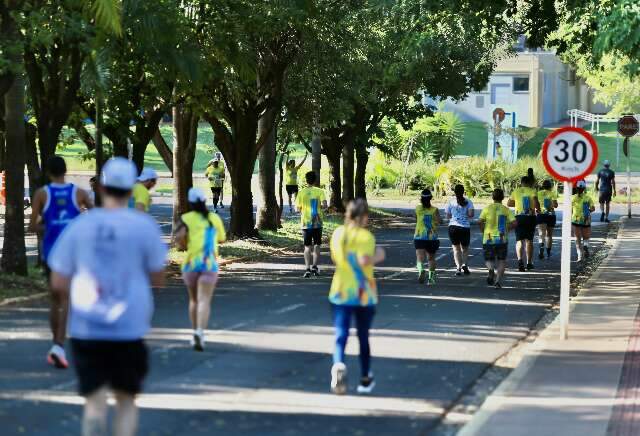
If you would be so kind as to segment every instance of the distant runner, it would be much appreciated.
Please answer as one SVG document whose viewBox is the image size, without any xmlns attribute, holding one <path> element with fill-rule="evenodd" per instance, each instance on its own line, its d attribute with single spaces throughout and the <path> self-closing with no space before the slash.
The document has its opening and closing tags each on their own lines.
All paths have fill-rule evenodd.
<svg viewBox="0 0 640 436">
<path fill-rule="evenodd" d="M 419 283 L 425 283 L 426 274 L 424 262 L 428 259 L 428 284 L 433 285 L 436 281 L 436 261 L 435 254 L 440 246 L 440 242 L 438 238 L 437 229 L 441 221 L 438 208 L 431 205 L 432 194 L 430 190 L 426 189 L 421 192 L 420 204 L 416 206 L 415 212 L 416 216 L 416 226 L 414 236 L 414 246 L 416 250 L 418 277 Z"/>
<path fill-rule="evenodd" d="M 368 224 L 368 206 L 366 200 L 358 199 L 350 202 L 347 207 L 344 225 L 337 228 L 332 235 L 330 247 L 331 255 L 336 267 L 329 294 L 329 299 L 332 308 L 335 333 L 335 344 L 331 374 L 331 390 L 338 395 L 345 394 L 347 389 L 347 368 L 345 364 L 345 352 L 352 316 L 355 320 L 360 348 L 361 380 L 357 388 L 358 393 L 371 393 L 375 385 L 370 360 L 369 334 L 378 300 L 374 271 L 374 265 L 383 261 L 385 257 L 384 249 L 376 246 L 375 238 L 366 228 Z"/>
<path fill-rule="evenodd" d="M 485 260 L 489 271 L 487 279 L 487 285 L 494 285 L 497 290 L 502 287 L 501 283 L 506 267 L 506 262 L 508 250 L 508 234 L 512 229 L 516 228 L 516 219 L 511 210 L 502 204 L 504 197 L 504 193 L 502 189 L 495 189 L 492 194 L 493 204 L 489 205 L 482 210 L 479 219 L 480 228 L 483 233 L 483 248 Z"/>
<path fill-rule="evenodd" d="M 226 235 L 223 223 L 218 215 L 208 211 L 206 204 L 206 196 L 200 188 L 191 188 L 188 193 L 189 212 L 183 214 L 175 236 L 179 248 L 188 250 L 182 266 L 182 276 L 188 291 L 189 299 L 189 317 L 191 321 L 193 332 L 191 343 L 196 351 L 204 351 L 204 331 L 208 325 L 211 301 L 219 275 L 218 256 L 219 244 L 226 240 Z"/>
<path fill-rule="evenodd" d="M 85 399 L 82 427 L 82 435 L 107 435 L 108 391 L 113 391 L 116 404 L 112 428 L 115 435 L 135 435 L 138 419 L 135 397 L 141 390 L 149 365 L 148 352 L 143 339 L 149 330 L 153 311 L 153 295 L 150 287 L 163 285 L 167 248 L 162 241 L 159 227 L 149 215 L 128 207 L 128 200 L 136 179 L 136 167 L 125 158 L 112 158 L 104 165 L 101 175 L 101 196 L 104 207 L 91 210 L 71 223 L 59 239 L 50 256 L 52 287 L 55 293 L 71 299 L 69 330 L 79 392 Z"/>
<path fill-rule="evenodd" d="M 288 160 L 286 166 L 286 191 L 288 196 L 288 200 L 291 214 L 293 212 L 293 206 L 292 197 L 296 197 L 299 191 L 298 182 L 298 172 L 305 162 L 308 156 L 306 153 L 304 158 L 297 167 L 294 159 Z"/>
<path fill-rule="evenodd" d="M 311 171 L 306 173 L 305 178 L 308 186 L 302 189 L 296 197 L 296 207 L 300 211 L 304 246 L 304 257 L 306 269 L 304 276 L 306 278 L 319 275 L 318 264 L 320 253 L 320 246 L 322 241 L 323 215 L 323 210 L 327 208 L 327 204 L 324 190 L 318 187 L 318 181 L 315 172 Z"/>
<path fill-rule="evenodd" d="M 516 251 L 519 267 L 519 271 L 525 271 L 525 260 L 526 262 L 526 269 L 530 270 L 534 268 L 533 261 L 533 242 L 535 234 L 536 222 L 536 211 L 540 210 L 536 191 L 532 186 L 532 181 L 527 175 L 521 178 L 521 186 L 512 192 L 507 204 L 510 208 L 515 206 L 515 213 L 517 222 L 516 233 Z"/>
<path fill-rule="evenodd" d="M 576 247 L 579 261 L 589 257 L 590 253 L 589 241 L 591 234 L 592 213 L 595 209 L 594 203 L 592 198 L 586 191 L 586 182 L 583 180 L 577 182 L 576 187 L 576 194 L 573 195 L 572 202 L 572 219 L 573 231 L 576 238 Z"/>
<path fill-rule="evenodd" d="M 451 242 L 456 266 L 456 276 L 466 275 L 471 274 L 467 265 L 470 242 L 470 230 L 471 220 L 474 216 L 474 206 L 470 199 L 464 197 L 465 191 L 463 185 L 457 184 L 454 189 L 455 198 L 450 200 L 445 207 L 445 212 L 449 221 L 449 238 Z"/>
<path fill-rule="evenodd" d="M 215 160 L 210 164 L 212 165 L 207 167 L 205 174 L 209 181 L 212 193 L 214 210 L 217 212 L 218 206 L 222 193 L 224 185 L 225 171 L 224 166 L 219 160 Z"/>
<path fill-rule="evenodd" d="M 34 195 L 31 218 L 29 227 L 30 231 L 41 233 L 42 237 L 41 255 L 47 277 L 51 286 L 51 271 L 49 261 L 50 254 L 57 240 L 69 223 L 84 209 L 89 209 L 93 207 L 93 203 L 84 189 L 78 189 L 74 184 L 65 182 L 66 164 L 63 158 L 58 156 L 53 156 L 47 163 L 47 174 L 51 182 L 38 190 Z M 53 344 L 47 356 L 47 362 L 57 368 L 64 369 L 69 367 L 64 348 L 66 333 L 68 306 L 68 301 L 65 296 L 52 291 L 49 320 L 53 338 Z"/>
<path fill-rule="evenodd" d="M 150 168 L 144 168 L 138 177 L 137 182 L 133 188 L 131 197 L 129 201 L 129 206 L 141 211 L 148 213 L 151 205 L 151 200 L 150 191 L 156 184 L 158 176 L 155 170 Z"/>
<path fill-rule="evenodd" d="M 599 193 L 599 199 L 601 214 L 600 221 L 609 223 L 610 204 L 612 197 L 616 196 L 616 191 L 615 172 L 610 169 L 610 160 L 604 160 L 604 168 L 597 173 L 596 189 Z"/>
<path fill-rule="evenodd" d="M 542 189 L 538 191 L 537 196 L 540 207 L 540 211 L 537 215 L 537 221 L 539 236 L 539 259 L 544 259 L 544 253 L 546 248 L 547 257 L 551 256 L 553 237 L 553 231 L 556 225 L 556 216 L 555 211 L 558 207 L 557 192 L 551 181 L 547 179 L 542 182 Z"/>
</svg>

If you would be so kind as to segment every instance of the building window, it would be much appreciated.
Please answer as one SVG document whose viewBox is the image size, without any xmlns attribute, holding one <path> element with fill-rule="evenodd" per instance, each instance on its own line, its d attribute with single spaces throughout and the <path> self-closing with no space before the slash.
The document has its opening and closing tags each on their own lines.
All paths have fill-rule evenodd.
<svg viewBox="0 0 640 436">
<path fill-rule="evenodd" d="M 484 96 L 476 96 L 476 100 L 475 107 L 479 109 L 485 108 L 484 107 Z"/>
<path fill-rule="evenodd" d="M 523 92 L 521 93 L 529 92 L 529 77 L 513 77 L 513 91 L 514 93 Z"/>
</svg>

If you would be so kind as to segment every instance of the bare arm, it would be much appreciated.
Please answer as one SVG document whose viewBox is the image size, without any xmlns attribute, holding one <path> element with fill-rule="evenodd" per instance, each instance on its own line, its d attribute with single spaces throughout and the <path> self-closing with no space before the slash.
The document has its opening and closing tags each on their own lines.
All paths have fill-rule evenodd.
<svg viewBox="0 0 640 436">
<path fill-rule="evenodd" d="M 600 178 L 600 174 L 598 172 L 597 179 L 595 185 L 595 190 L 598 191 L 599 191 Z"/>
<path fill-rule="evenodd" d="M 484 220 L 480 220 L 478 222 L 480 231 L 482 232 L 480 233 L 484 232 L 485 223 Z"/>
<path fill-rule="evenodd" d="M 475 214 L 475 210 L 473 208 L 469 208 L 467 212 L 467 215 L 469 218 L 473 218 Z"/>
<path fill-rule="evenodd" d="M 29 226 L 29 232 L 39 232 L 42 230 L 41 219 L 40 221 L 42 211 L 46 200 L 46 192 L 44 189 L 40 188 L 34 196 L 32 204 L 32 209 L 30 221 Z"/>
<path fill-rule="evenodd" d="M 177 246 L 180 250 L 186 250 L 187 248 L 187 227 L 181 224 L 176 232 L 174 239 Z"/>
<path fill-rule="evenodd" d="M 386 256 L 385 250 L 381 247 L 376 247 L 375 254 L 372 256 L 358 256 L 358 262 L 361 266 L 365 266 L 374 265 L 380 263 L 384 261 Z"/>
<path fill-rule="evenodd" d="M 135 205 L 135 209 L 142 212 L 146 212 L 146 209 L 144 204 L 142 203 L 136 203 Z"/>
<path fill-rule="evenodd" d="M 305 152 L 305 155 L 303 159 L 300 163 L 296 168 L 298 170 L 303 166 L 308 157 L 309 153 L 307 152 Z"/>
<path fill-rule="evenodd" d="M 553 200 L 553 203 L 552 204 L 554 209 L 557 209 L 559 205 L 558 206 L 558 202 L 557 200 Z"/>
</svg>

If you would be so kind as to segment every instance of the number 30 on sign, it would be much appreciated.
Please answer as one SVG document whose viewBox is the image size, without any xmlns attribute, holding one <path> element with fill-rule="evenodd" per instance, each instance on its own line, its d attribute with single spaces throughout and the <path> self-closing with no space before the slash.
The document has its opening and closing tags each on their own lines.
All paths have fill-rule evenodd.
<svg viewBox="0 0 640 436">
<path fill-rule="evenodd" d="M 583 129 L 572 127 L 565 127 L 555 131 L 548 136 L 543 144 L 542 153 L 542 158 L 545 166 L 550 175 L 559 181 L 575 182 L 582 179 L 592 172 L 596 165 L 598 160 L 598 148 L 595 140 L 588 132 Z"/>
</svg>

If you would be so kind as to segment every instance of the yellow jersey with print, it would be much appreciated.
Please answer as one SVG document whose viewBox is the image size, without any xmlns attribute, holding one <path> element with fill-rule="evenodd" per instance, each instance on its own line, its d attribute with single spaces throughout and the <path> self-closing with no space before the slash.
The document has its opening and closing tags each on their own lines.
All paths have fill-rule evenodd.
<svg viewBox="0 0 640 436">
<path fill-rule="evenodd" d="M 416 206 L 415 212 L 416 216 L 416 224 L 414 236 L 414 240 L 438 240 L 437 227 L 439 212 L 436 207 L 425 208 L 422 204 Z"/>
<path fill-rule="evenodd" d="M 322 228 L 324 216 L 322 209 L 322 204 L 326 199 L 324 189 L 312 186 L 301 189 L 296 198 L 296 206 L 300 212 L 301 216 L 301 224 L 303 229 L 311 229 Z"/>
<path fill-rule="evenodd" d="M 536 190 L 532 188 L 526 187 L 519 187 L 514 190 L 509 198 L 515 202 L 515 215 L 535 215 L 535 210 Z"/>
<path fill-rule="evenodd" d="M 144 211 L 148 213 L 151 203 L 151 198 L 149 190 L 141 183 L 135 183 L 132 189 L 132 195 L 128 205 L 133 209 L 138 204 L 142 204 L 144 207 Z"/>
<path fill-rule="evenodd" d="M 558 197 L 557 191 L 554 189 L 548 190 L 544 189 L 537 192 L 538 201 L 540 205 L 541 213 L 551 215 L 555 214 L 554 202 L 557 201 Z"/>
<path fill-rule="evenodd" d="M 297 186 L 298 184 L 298 169 L 295 167 L 291 168 L 287 168 L 286 171 L 286 185 L 289 186 Z"/>
<path fill-rule="evenodd" d="M 591 225 L 591 208 L 594 207 L 594 202 L 592 197 L 587 192 L 582 194 L 577 194 L 573 195 L 572 200 L 572 223 L 582 225 Z"/>
<path fill-rule="evenodd" d="M 504 244 L 508 242 L 508 236 L 510 225 L 515 221 L 515 217 L 512 211 L 507 207 L 499 203 L 492 203 L 484 208 L 480 215 L 479 220 L 484 222 L 483 240 L 483 244 Z"/>
<path fill-rule="evenodd" d="M 205 175 L 209 181 L 210 187 L 215 188 L 222 188 L 225 177 L 225 171 L 224 166 L 220 165 L 217 168 L 213 166 L 208 166 L 205 172 Z"/>
<path fill-rule="evenodd" d="M 182 215 L 182 223 L 187 227 L 187 253 L 182 266 L 182 272 L 218 272 L 219 267 L 217 261 L 220 243 L 226 240 L 226 235 L 223 223 L 220 217 L 216 214 L 210 212 L 207 219 L 200 212 L 192 211 Z"/>
<path fill-rule="evenodd" d="M 336 266 L 329 294 L 329 301 L 334 304 L 352 306 L 371 306 L 376 305 L 378 300 L 376 284 L 374 277 L 373 265 L 360 266 L 358 258 L 364 256 L 373 257 L 375 253 L 375 238 L 372 233 L 365 229 L 355 226 L 340 226 L 334 231 L 330 243 L 331 256 Z"/>
</svg>

